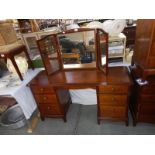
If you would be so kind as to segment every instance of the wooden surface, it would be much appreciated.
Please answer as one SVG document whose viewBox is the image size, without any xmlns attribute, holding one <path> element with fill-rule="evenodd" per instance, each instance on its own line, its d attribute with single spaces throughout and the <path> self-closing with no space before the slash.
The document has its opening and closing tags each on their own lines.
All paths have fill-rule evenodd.
<svg viewBox="0 0 155 155">
<path fill-rule="evenodd" d="M 98 114 L 97 116 L 99 124 L 102 119 L 122 120 L 126 122 L 126 125 L 128 125 L 128 95 L 130 87 L 132 83 L 130 78 L 128 74 L 128 71 L 126 67 L 110 67 L 108 77 L 103 72 L 96 70 L 80 70 L 60 71 L 54 74 L 47 77 L 45 71 L 43 71 L 35 78 L 30 82 L 30 86 L 32 90 L 39 107 L 41 114 L 41 116 L 44 120 L 44 117 L 61 117 L 65 119 L 66 114 L 67 110 L 67 104 L 70 98 L 68 91 L 68 89 L 76 89 L 93 88 L 97 90 L 98 106 L 97 104 L 98 110 Z"/>
<path fill-rule="evenodd" d="M 124 35 L 125 33 L 126 39 L 126 46 L 129 47 L 134 46 L 135 42 L 136 32 L 136 25 L 134 24 L 135 25 L 125 27 L 123 31 Z"/>
<path fill-rule="evenodd" d="M 140 68 L 142 69 L 142 77 L 144 80 L 147 76 L 151 75 L 155 75 L 155 38 L 155 20 L 151 19 L 143 19 L 145 20 L 140 19 L 142 20 L 137 20 L 136 38 L 135 43 L 135 49 L 134 51 L 132 65 L 134 64 Z"/>
<path fill-rule="evenodd" d="M 151 79 L 147 85 L 141 86 L 136 83 L 136 79 L 138 78 L 136 73 L 131 67 L 131 72 L 134 83 L 134 86 L 131 92 L 130 107 L 131 113 L 133 117 L 133 125 L 135 126 L 138 122 L 155 123 L 155 76 L 151 78 Z"/>
</svg>

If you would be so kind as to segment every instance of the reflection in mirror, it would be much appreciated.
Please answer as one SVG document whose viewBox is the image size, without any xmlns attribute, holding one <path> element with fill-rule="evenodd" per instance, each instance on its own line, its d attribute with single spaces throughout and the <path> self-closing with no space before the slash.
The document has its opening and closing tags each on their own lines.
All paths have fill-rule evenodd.
<svg viewBox="0 0 155 155">
<path fill-rule="evenodd" d="M 60 48 L 61 56 L 63 63 L 63 65 L 64 69 L 71 68 L 95 68 L 96 66 L 96 61 L 95 42 L 95 38 L 94 31 L 92 30 L 90 31 L 86 31 L 70 33 L 63 34 L 59 34 L 58 37 Z"/>
<path fill-rule="evenodd" d="M 107 43 L 106 42 L 106 38 L 105 33 L 104 33 L 101 31 L 99 31 L 99 42 L 100 46 L 99 44 L 101 56 L 101 64 L 102 66 L 106 65 L 106 47 Z"/>
<path fill-rule="evenodd" d="M 57 50 L 56 41 L 54 37 L 55 36 L 49 35 L 51 36 L 48 36 L 44 38 L 38 42 L 41 54 L 41 55 L 43 58 L 44 63 L 47 71 L 48 73 L 49 74 L 50 74 L 60 69 L 60 67 L 58 57 Z"/>
</svg>

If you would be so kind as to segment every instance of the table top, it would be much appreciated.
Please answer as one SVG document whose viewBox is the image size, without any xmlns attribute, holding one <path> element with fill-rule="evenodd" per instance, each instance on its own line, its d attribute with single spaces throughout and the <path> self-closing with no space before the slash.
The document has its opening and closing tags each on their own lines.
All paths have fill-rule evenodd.
<svg viewBox="0 0 155 155">
<path fill-rule="evenodd" d="M 102 72 L 95 69 L 89 70 L 76 70 L 60 71 L 54 74 L 47 77 L 45 71 L 43 71 L 35 78 L 30 82 L 30 84 L 34 85 L 38 84 L 44 86 L 44 85 L 48 85 L 49 83 L 53 86 L 61 86 L 78 85 L 85 86 L 87 85 L 92 86 L 96 86 L 102 84 L 125 84 L 129 85 L 132 83 L 129 75 L 127 67 L 123 66 L 119 66 L 121 67 L 109 67 L 109 71 L 107 76 Z"/>
</svg>

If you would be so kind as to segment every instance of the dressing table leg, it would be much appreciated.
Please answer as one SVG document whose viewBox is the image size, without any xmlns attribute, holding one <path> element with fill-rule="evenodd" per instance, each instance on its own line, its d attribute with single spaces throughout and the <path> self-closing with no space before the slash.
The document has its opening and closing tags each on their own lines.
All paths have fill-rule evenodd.
<svg viewBox="0 0 155 155">
<path fill-rule="evenodd" d="M 45 117 L 41 116 L 40 117 L 42 121 L 45 121 Z"/>
<path fill-rule="evenodd" d="M 63 117 L 64 122 L 67 122 L 66 115 Z"/>
<path fill-rule="evenodd" d="M 128 125 L 129 127 L 129 120 L 127 119 L 125 123 L 127 127 Z"/>
<path fill-rule="evenodd" d="M 100 125 L 100 119 L 97 119 L 98 125 Z"/>
</svg>

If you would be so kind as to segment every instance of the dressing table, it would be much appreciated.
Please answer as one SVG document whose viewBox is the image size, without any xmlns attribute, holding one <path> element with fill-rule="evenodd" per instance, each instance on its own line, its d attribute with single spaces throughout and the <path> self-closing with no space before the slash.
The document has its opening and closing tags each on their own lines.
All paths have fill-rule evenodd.
<svg viewBox="0 0 155 155">
<path fill-rule="evenodd" d="M 69 30 L 58 34 L 50 35 L 46 37 L 41 39 L 37 41 L 41 56 L 45 67 L 45 70 L 39 73 L 29 84 L 31 89 L 39 108 L 42 121 L 46 117 L 50 117 L 63 118 L 66 122 L 66 114 L 68 109 L 71 102 L 70 94 L 69 93 L 69 89 L 80 89 L 91 88 L 96 89 L 97 94 L 97 116 L 98 124 L 100 124 L 100 121 L 104 119 L 121 120 L 126 122 L 126 125 L 128 125 L 128 98 L 131 84 L 132 84 L 131 80 L 128 74 L 128 69 L 125 67 L 109 67 L 107 62 L 108 58 L 108 36 L 103 30 L 97 29 L 86 29 L 85 28 L 81 29 Z M 66 60 L 63 56 L 64 52 L 67 56 L 67 54 L 73 53 L 77 50 L 80 55 L 79 61 L 73 58 Z M 62 38 L 65 38 L 65 42 L 70 42 L 70 46 L 73 42 L 72 49 L 70 49 L 62 44 Z"/>
</svg>

